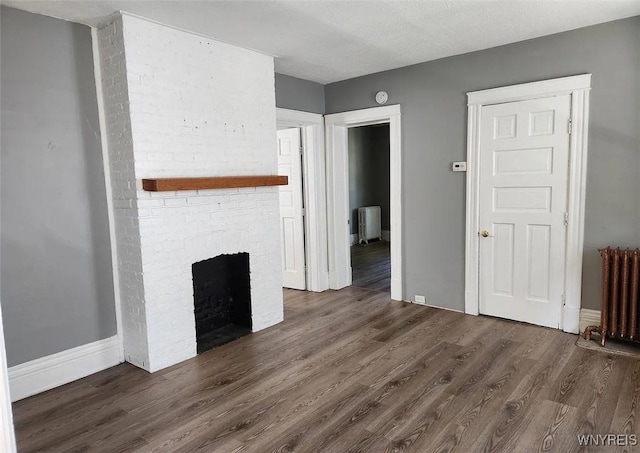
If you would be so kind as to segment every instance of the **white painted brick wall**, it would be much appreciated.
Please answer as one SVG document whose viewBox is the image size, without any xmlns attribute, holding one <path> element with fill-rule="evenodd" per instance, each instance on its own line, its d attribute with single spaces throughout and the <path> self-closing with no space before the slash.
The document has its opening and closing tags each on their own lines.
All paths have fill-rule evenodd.
<svg viewBox="0 0 640 453">
<path fill-rule="evenodd" d="M 125 60 L 125 49 L 122 30 L 122 20 L 119 16 L 111 23 L 98 31 L 99 48 L 101 67 L 101 81 L 103 89 L 106 127 L 113 198 L 117 252 L 119 258 L 118 267 L 121 297 L 125 360 L 148 370 L 149 362 L 149 352 L 147 338 L 146 317 L 142 267 L 141 247 L 137 209 L 137 197 L 135 186 L 134 161 Z"/>
<path fill-rule="evenodd" d="M 113 142 L 109 142 L 114 189 L 121 233 L 117 234 L 118 246 L 129 267 L 120 268 L 133 271 L 126 281 L 127 300 L 137 302 L 146 335 L 147 361 L 144 367 L 153 372 L 196 355 L 191 264 L 223 254 L 249 252 L 250 260 L 253 330 L 260 330 L 283 320 L 278 191 L 277 187 L 151 193 L 142 191 L 140 180 L 147 177 L 277 174 L 275 98 L 273 61 L 270 57 L 125 15 L 100 33 L 103 68 L 104 79 L 106 102 L 114 113 Z M 125 330 L 139 328 L 138 318 L 125 319 Z M 113 88 L 126 86 L 123 100 L 121 91 Z M 142 277 L 142 299 L 137 285 Z M 106 51 L 117 46 L 122 52 Z M 123 310 L 123 319 L 129 315 L 128 310 Z"/>
</svg>

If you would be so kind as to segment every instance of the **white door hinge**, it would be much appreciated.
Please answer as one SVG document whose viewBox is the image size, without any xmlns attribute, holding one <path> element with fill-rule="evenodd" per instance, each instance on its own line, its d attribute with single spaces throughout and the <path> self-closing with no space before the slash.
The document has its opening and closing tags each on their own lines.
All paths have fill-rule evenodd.
<svg viewBox="0 0 640 453">
<path fill-rule="evenodd" d="M 561 296 L 561 298 L 563 306 L 567 305 L 566 304 L 566 295 L 564 292 Z"/>
<path fill-rule="evenodd" d="M 569 118 L 568 123 L 568 133 L 571 134 L 572 132 L 572 118 Z"/>
<path fill-rule="evenodd" d="M 306 212 L 305 208 L 302 208 L 302 216 L 304 217 L 306 214 Z"/>
<path fill-rule="evenodd" d="M 567 212 L 565 212 L 564 217 L 564 225 L 567 226 L 568 226 L 569 222 L 569 213 Z"/>
</svg>

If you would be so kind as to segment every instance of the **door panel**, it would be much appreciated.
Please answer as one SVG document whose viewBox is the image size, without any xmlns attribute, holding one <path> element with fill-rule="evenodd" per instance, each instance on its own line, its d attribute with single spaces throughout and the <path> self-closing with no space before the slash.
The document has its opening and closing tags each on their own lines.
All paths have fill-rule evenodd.
<svg viewBox="0 0 640 453">
<path fill-rule="evenodd" d="M 303 212 L 301 155 L 300 146 L 300 129 L 293 129 L 279 130 L 277 134 L 278 152 L 278 174 L 288 176 L 288 185 L 279 187 L 280 199 L 281 252 L 283 275 L 283 286 L 287 288 L 306 290 L 304 233 Z"/>
<path fill-rule="evenodd" d="M 528 242 L 527 251 L 527 266 L 528 272 L 527 299 L 535 299 L 544 302 L 549 302 L 550 266 L 549 267 L 550 258 L 550 244 L 551 230 L 549 225 L 527 225 L 527 238 Z"/>
<path fill-rule="evenodd" d="M 480 313 L 557 328 L 559 327 L 564 289 L 564 270 L 566 235 L 564 220 L 567 202 L 569 144 L 568 122 L 570 117 L 570 95 L 482 107 L 481 115 L 480 138 L 480 229 L 487 232 L 480 236 Z"/>
<path fill-rule="evenodd" d="M 535 174 L 551 174 L 552 169 L 551 166 L 553 159 L 553 148 L 536 148 L 532 149 L 514 149 L 496 150 L 494 153 L 494 175 L 512 175 Z"/>
<path fill-rule="evenodd" d="M 493 246 L 494 269 L 493 288 L 493 294 L 500 294 L 508 296 L 513 296 L 514 291 L 513 282 L 514 234 L 514 224 L 493 224 L 494 235 Z"/>
</svg>

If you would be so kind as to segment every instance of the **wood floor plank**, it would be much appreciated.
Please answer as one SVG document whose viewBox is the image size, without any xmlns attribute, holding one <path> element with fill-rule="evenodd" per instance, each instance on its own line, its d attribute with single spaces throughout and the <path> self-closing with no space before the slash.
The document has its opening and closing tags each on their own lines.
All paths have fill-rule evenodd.
<svg viewBox="0 0 640 453">
<path fill-rule="evenodd" d="M 529 325 L 522 323 L 512 327 L 511 331 L 520 341 L 520 345 L 513 355 L 517 355 L 535 360 L 539 360 L 548 348 L 555 345 L 559 337 L 559 331 L 553 329 L 547 328 L 542 329 L 537 326 Z"/>
<path fill-rule="evenodd" d="M 533 417 L 533 409 L 536 402 L 536 396 L 543 388 L 552 370 L 552 365 L 548 365 L 534 374 L 529 379 L 524 381 L 510 396 L 502 411 L 499 413 L 495 423 L 488 430 L 488 437 L 484 443 L 484 452 L 511 451 L 516 451 L 518 439 L 519 434 L 525 430 L 527 426 L 527 422 Z"/>
<path fill-rule="evenodd" d="M 370 424 L 367 428 L 391 439 L 408 431 L 413 431 L 412 421 L 417 420 L 426 410 L 429 414 L 433 414 L 429 407 L 425 408 L 423 403 L 433 401 L 439 398 L 446 398 L 445 393 L 455 379 L 469 370 L 480 356 L 479 352 L 483 350 L 483 344 L 479 342 L 460 350 L 456 354 L 449 357 L 447 361 L 434 368 L 435 373 L 424 372 L 421 380 L 417 381 L 419 385 L 403 388 L 397 398 L 406 401 L 406 406 L 394 406 L 393 410 L 387 417 L 379 419 Z M 430 432 L 428 434 L 422 433 L 421 437 L 436 435 Z M 438 424 L 442 414 L 438 414 Z M 493 344 L 496 342 L 490 340 L 489 343 Z M 417 424 L 423 424 L 418 419 Z"/>
<path fill-rule="evenodd" d="M 513 379 L 510 385 L 504 386 L 507 391 L 494 401 L 493 406 L 485 411 L 492 415 L 482 423 L 471 427 L 465 434 L 465 438 L 460 440 L 458 451 L 467 451 L 474 448 L 483 451 L 514 451 L 520 433 L 524 432 L 534 415 L 537 408 L 536 403 L 542 400 L 547 384 L 554 381 L 565 363 L 569 360 L 577 349 L 574 344 L 575 339 L 558 331 L 559 339 L 564 340 L 548 346 L 536 361 L 519 356 L 514 356 L 525 361 L 518 368 L 525 373 L 519 373 L 517 379 Z M 559 353 L 558 346 L 562 352 L 566 350 L 572 352 L 567 354 Z M 554 362 L 555 357 L 558 361 Z"/>
<path fill-rule="evenodd" d="M 562 453 L 577 448 L 577 442 L 576 431 L 577 427 L 575 421 L 577 417 L 577 409 L 570 406 L 546 400 L 542 400 L 537 402 L 536 410 L 532 419 L 519 437 L 518 442 L 531 445 L 532 451 L 536 451 L 540 453 L 547 452 L 555 452 Z"/>
<path fill-rule="evenodd" d="M 424 369 L 411 388 L 406 387 L 396 396 L 404 403 L 400 405 L 392 405 L 386 412 L 370 423 L 366 428 L 371 431 L 390 439 L 400 430 L 408 425 L 413 420 L 420 417 L 432 402 L 444 393 L 444 389 L 451 379 L 452 364 L 456 357 L 460 357 L 461 346 L 443 343 L 439 348 L 427 357 L 421 358 Z"/>
<path fill-rule="evenodd" d="M 629 364 L 630 368 L 625 375 L 620 391 L 611 427 L 612 432 L 629 435 L 635 434 L 640 442 L 640 424 L 637 423 L 637 419 L 640 415 L 640 361 Z"/>
<path fill-rule="evenodd" d="M 443 392 L 441 398 L 435 400 L 434 403 L 427 406 L 421 415 L 416 417 L 417 423 L 403 435 L 395 437 L 386 448 L 384 452 L 420 451 L 420 447 L 416 448 L 416 443 L 428 435 L 433 433 L 434 427 L 441 419 L 442 415 L 449 407 L 455 396 L 447 394 Z"/>
<path fill-rule="evenodd" d="M 464 396 L 473 392 L 481 383 L 485 383 L 487 375 L 493 370 L 500 367 L 506 362 L 512 360 L 511 356 L 512 352 L 519 344 L 507 339 L 499 339 L 495 344 L 488 348 L 487 353 L 478 358 L 470 369 L 468 373 L 462 374 L 450 384 L 448 391 L 458 396 Z"/>
<path fill-rule="evenodd" d="M 528 371 L 532 363 L 530 360 L 519 357 L 514 358 L 506 352 L 499 360 L 488 360 L 494 365 L 489 367 L 480 366 L 477 360 L 472 361 L 460 375 L 451 384 L 444 388 L 444 393 L 454 396 L 447 408 L 441 413 L 429 432 L 422 433 L 418 438 L 413 439 L 410 451 L 422 451 L 429 449 L 436 451 L 449 451 L 456 448 L 465 435 L 475 440 L 475 436 L 468 433 L 473 430 L 480 431 L 487 423 L 479 415 L 496 413 L 499 406 L 504 399 L 521 380 L 522 376 Z M 499 340 L 491 345 L 494 357 L 505 345 L 514 346 L 510 340 Z M 407 432 L 406 426 L 395 435 L 401 435 Z M 468 446 L 458 451 L 470 451 Z M 415 422 L 408 427 L 415 427 Z M 483 359 L 482 355 L 476 359 Z"/>
<path fill-rule="evenodd" d="M 285 289 L 285 322 L 242 338 L 152 375 L 127 363 L 13 404 L 19 452 L 114 452 L 248 452 L 283 451 L 308 452 L 369 452 L 578 451 L 577 434 L 640 434 L 636 420 L 640 395 L 640 360 L 577 348 L 575 336 L 556 330 L 482 316 L 473 316 L 390 300 L 388 293 L 354 287 L 318 294 Z"/>
<path fill-rule="evenodd" d="M 260 386 L 264 390 L 259 394 L 251 393 L 234 398 L 211 410 L 203 411 L 201 415 L 192 419 L 192 423 L 181 426 L 178 430 L 191 429 L 190 424 L 207 424 L 213 419 L 220 428 L 220 432 L 233 432 L 235 436 L 249 437 L 249 440 L 255 437 L 255 432 L 262 433 L 264 426 L 273 429 L 273 425 L 292 416 L 313 408 L 315 403 L 328 395 L 336 393 L 342 388 L 356 383 L 357 379 L 347 379 L 355 367 L 359 368 L 357 358 L 353 354 L 358 352 L 358 342 L 345 342 L 340 349 L 331 349 L 332 353 L 322 360 L 310 360 L 307 365 L 301 364 L 302 368 L 297 371 L 291 370 L 286 380 L 281 381 L 285 385 L 278 387 L 268 384 Z M 147 432 L 144 437 L 154 437 L 153 433 Z M 215 429 L 211 428 L 208 433 L 215 433 Z M 175 436 L 170 430 L 168 435 Z M 333 371 L 327 373 L 327 368 Z M 295 375 L 296 379 L 289 379 Z"/>
<path fill-rule="evenodd" d="M 370 392 L 370 388 L 358 384 L 354 384 L 347 390 L 326 401 L 317 409 L 307 415 L 302 417 L 292 426 L 283 433 L 275 437 L 265 436 L 268 441 L 264 446 L 264 451 L 272 452 L 275 451 L 314 451 L 310 443 L 320 434 L 324 433 L 329 423 L 345 414 L 349 410 L 367 400 Z"/>
<path fill-rule="evenodd" d="M 454 420 L 462 413 L 471 399 L 470 394 L 472 389 L 478 382 L 478 376 L 486 376 L 486 369 L 477 369 L 484 356 L 477 355 L 467 357 L 467 362 L 457 362 L 454 368 L 450 368 L 445 376 L 444 384 L 438 388 L 440 395 L 449 393 L 455 397 L 434 423 L 429 432 L 422 432 L 418 438 L 412 440 L 413 447 L 417 451 L 437 444 L 439 437 Z M 385 432 L 386 437 L 395 436 L 394 440 L 399 441 L 398 437 L 408 432 L 415 432 L 416 424 L 421 425 L 421 419 L 415 418 L 402 426 L 398 425 L 398 418 L 394 418 L 391 426 L 394 430 Z M 492 342 L 494 352 L 503 348 L 505 344 L 513 345 L 509 340 L 500 340 Z M 456 367 L 460 371 L 453 372 Z M 437 384 L 443 381 L 436 381 Z"/>
<path fill-rule="evenodd" d="M 359 245 L 351 246 L 352 281 L 353 286 L 386 293 L 390 292 L 391 269 L 390 254 L 390 243 L 382 241 Z"/>
<path fill-rule="evenodd" d="M 461 317 L 459 312 L 457 317 L 458 325 L 447 333 L 447 341 L 453 343 L 463 346 L 468 346 L 484 337 L 490 336 L 506 338 L 505 332 L 513 325 L 503 320 L 481 316 L 476 316 L 472 317 L 466 316 Z M 433 340 L 439 340 L 439 337 L 434 337 Z M 519 340 L 514 335 L 513 340 Z"/>
<path fill-rule="evenodd" d="M 579 407 L 578 415 L 582 421 L 578 427 L 577 434 L 588 434 L 605 435 L 611 433 L 611 424 L 624 375 L 626 371 L 625 367 L 628 363 L 623 362 L 620 372 L 615 372 L 620 357 L 610 355 L 598 354 L 600 361 L 595 362 L 591 374 L 593 378 L 590 391 L 583 393 L 583 398 Z M 610 398 L 606 393 L 611 393 Z"/>
<path fill-rule="evenodd" d="M 483 381 L 483 385 L 478 385 L 473 393 L 467 392 L 466 398 L 452 390 L 457 402 L 451 406 L 449 422 L 440 431 L 438 437 L 433 440 L 434 451 L 459 451 L 463 452 L 470 451 L 475 444 L 477 437 L 486 425 L 486 417 L 491 416 L 499 411 L 506 396 L 512 393 L 514 389 L 532 366 L 532 361 L 523 357 L 509 356 L 506 360 L 494 367 Z M 467 386 L 467 391 L 471 388 Z"/>
<path fill-rule="evenodd" d="M 365 322 L 356 321 L 331 326 L 331 337 L 313 337 L 309 342 L 298 342 L 286 351 L 276 350 L 261 357 L 255 362 L 231 375 L 225 372 L 215 374 L 201 373 L 195 377 L 200 379 L 176 380 L 175 385 L 164 390 L 183 397 L 179 404 L 160 399 L 159 404 L 152 407 L 143 405 L 139 406 L 147 413 L 159 411 L 163 414 L 162 418 L 167 424 L 177 417 L 196 417 L 211 407 L 220 413 L 230 410 L 235 406 L 244 406 L 249 401 L 277 385 L 283 385 L 290 373 L 305 366 L 305 361 L 313 363 L 317 356 L 327 350 L 332 351 L 327 346 L 333 344 L 333 338 L 350 335 L 349 331 L 358 332 L 368 318 L 364 316 Z M 147 417 L 143 417 L 135 426 L 144 431 Z M 140 409 L 131 408 L 131 413 L 137 415 L 144 414 Z M 244 399 L 240 403 L 232 400 L 238 394 Z M 153 421 L 156 426 L 162 425 L 157 418 Z"/>
</svg>

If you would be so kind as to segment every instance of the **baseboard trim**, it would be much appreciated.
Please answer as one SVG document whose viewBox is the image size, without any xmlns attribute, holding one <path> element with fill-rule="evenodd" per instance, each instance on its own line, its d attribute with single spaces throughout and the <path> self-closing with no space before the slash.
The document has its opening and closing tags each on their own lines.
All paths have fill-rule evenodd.
<svg viewBox="0 0 640 453">
<path fill-rule="evenodd" d="M 581 309 L 577 307 L 565 305 L 562 308 L 562 316 L 560 325 L 557 327 L 567 333 L 580 334 L 580 313 Z"/>
<path fill-rule="evenodd" d="M 440 306 L 427 303 L 423 303 L 417 302 L 413 300 L 402 300 L 405 302 L 422 306 L 438 309 L 460 313 L 464 314 L 464 311 L 456 309 Z"/>
<path fill-rule="evenodd" d="M 460 313 L 464 314 L 464 311 L 456 309 L 440 306 L 439 306 L 426 303 L 425 304 L 421 304 L 421 305 L 429 307 L 453 312 Z"/>
<path fill-rule="evenodd" d="M 391 232 L 388 230 L 382 230 L 381 233 L 381 240 L 386 242 L 390 242 L 391 240 Z M 351 246 L 357 245 L 358 243 L 358 235 L 356 234 L 350 234 L 350 242 Z"/>
<path fill-rule="evenodd" d="M 8 373 L 11 398 L 12 402 L 49 390 L 111 367 L 120 363 L 120 347 L 117 335 L 109 338 L 84 345 L 64 351 L 9 368 Z"/>
<path fill-rule="evenodd" d="M 596 326 L 600 325 L 601 318 L 601 314 L 600 310 L 584 309 L 580 309 L 580 320 L 579 324 L 580 328 L 580 335 L 584 332 L 585 328 L 589 326 L 596 325 Z"/>
</svg>

